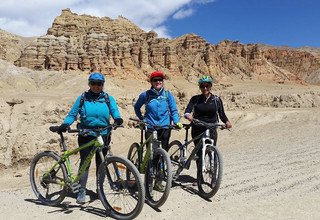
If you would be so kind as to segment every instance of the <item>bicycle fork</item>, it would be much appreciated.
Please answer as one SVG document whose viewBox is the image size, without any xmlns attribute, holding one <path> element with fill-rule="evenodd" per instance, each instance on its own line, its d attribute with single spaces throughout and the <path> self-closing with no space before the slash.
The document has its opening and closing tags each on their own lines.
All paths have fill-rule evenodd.
<svg viewBox="0 0 320 220">
<path fill-rule="evenodd" d="M 206 171 L 205 156 L 206 150 L 208 146 L 213 146 L 214 142 L 214 140 L 210 138 L 210 132 L 208 128 L 205 132 L 205 136 L 202 139 L 202 159 L 201 157 L 202 161 L 202 172 L 205 172 Z M 211 156 L 210 160 L 213 160 L 213 156 L 215 155 L 211 155 Z M 212 162 L 214 161 L 210 161 Z"/>
</svg>

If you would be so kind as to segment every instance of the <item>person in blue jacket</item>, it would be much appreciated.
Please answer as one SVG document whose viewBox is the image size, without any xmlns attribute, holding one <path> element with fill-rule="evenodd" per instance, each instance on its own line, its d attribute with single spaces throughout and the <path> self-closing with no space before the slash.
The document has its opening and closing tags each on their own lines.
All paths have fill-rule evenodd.
<svg viewBox="0 0 320 220">
<path fill-rule="evenodd" d="M 165 126 L 171 125 L 172 123 L 182 129 L 182 124 L 179 122 L 180 120 L 176 103 L 173 96 L 169 91 L 164 89 L 164 75 L 161 71 L 156 71 L 150 74 L 149 78 L 151 85 L 150 89 L 140 94 L 138 99 L 134 106 L 135 113 L 138 118 L 152 125 L 164 126 L 162 129 L 157 130 L 158 138 L 162 143 L 163 149 L 168 150 L 169 141 L 171 133 L 169 128 Z M 152 129 L 148 127 L 146 134 L 146 140 L 152 133 Z M 145 112 L 143 116 L 141 112 L 141 107 L 145 104 Z"/>
<path fill-rule="evenodd" d="M 105 82 L 105 78 L 100 72 L 95 72 L 91 73 L 88 79 L 89 90 L 78 97 L 70 111 L 66 117 L 62 125 L 60 125 L 60 130 L 63 131 L 67 130 L 73 123 L 77 118 L 78 115 L 80 115 L 80 122 L 78 125 L 79 128 L 100 128 L 107 127 L 110 123 L 110 115 L 114 120 L 116 124 L 120 125 L 124 122 L 120 115 L 116 102 L 114 98 L 103 91 L 103 87 Z M 86 185 L 88 178 L 90 163 L 87 169 L 82 177 L 79 182 L 81 186 L 77 198 L 77 203 L 85 203 L 86 197 Z M 95 138 L 95 134 L 84 136 L 78 135 L 78 142 L 79 146 L 80 146 L 94 139 Z M 79 166 L 80 168 L 89 154 L 93 147 L 94 146 L 87 148 L 80 151 L 80 164 Z M 101 159 L 97 152 L 96 157 L 96 173 L 101 162 Z M 106 136 L 110 130 L 106 130 L 102 135 L 106 139 Z M 103 154 L 106 155 L 107 148 L 103 148 Z M 110 143 L 110 137 L 109 140 L 105 140 L 106 145 Z"/>
</svg>

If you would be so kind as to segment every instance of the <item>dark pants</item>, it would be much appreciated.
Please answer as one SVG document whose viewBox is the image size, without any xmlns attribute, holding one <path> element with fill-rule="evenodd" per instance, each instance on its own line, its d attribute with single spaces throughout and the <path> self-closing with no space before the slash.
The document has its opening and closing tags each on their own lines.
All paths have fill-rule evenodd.
<svg viewBox="0 0 320 220">
<path fill-rule="evenodd" d="M 94 146 L 90 146 L 90 147 L 84 149 L 80 151 L 80 160 L 79 171 L 80 169 L 87 157 L 94 148 Z M 79 182 L 82 188 L 85 188 L 87 183 L 90 165 L 91 165 L 91 161 L 89 165 L 87 168 L 82 177 L 81 177 Z M 97 137 L 91 136 L 83 136 L 79 135 L 78 138 L 78 145 L 80 146 L 91 141 L 92 140 L 96 138 Z M 97 174 L 99 166 L 101 163 L 102 162 L 99 154 L 97 150 L 96 155 L 96 174 Z M 104 139 L 105 145 L 109 145 L 109 144 L 111 140 L 110 136 L 105 136 Z M 103 155 L 106 156 L 108 150 L 107 148 L 103 148 Z"/>
<path fill-rule="evenodd" d="M 201 126 L 197 126 L 193 125 L 191 130 L 191 134 L 192 138 L 194 138 L 202 133 L 206 131 L 206 127 Z M 216 129 L 211 129 L 210 132 L 210 139 L 211 137 L 214 141 L 214 145 L 216 145 L 218 136 L 217 131 Z M 201 147 L 197 153 L 198 159 L 196 160 L 197 168 L 198 169 L 197 172 L 201 172 L 201 168 L 198 166 L 200 166 L 200 162 L 202 155 L 202 149 Z M 202 141 L 201 138 L 194 141 L 195 147 L 200 142 L 198 141 Z"/>
<path fill-rule="evenodd" d="M 171 130 L 169 129 L 161 129 L 157 130 L 157 132 L 158 140 L 161 141 L 162 147 L 163 149 L 167 151 L 168 150 L 170 135 L 171 137 Z M 145 135 L 146 140 L 147 139 L 152 135 L 152 131 L 150 130 L 148 130 Z"/>
</svg>

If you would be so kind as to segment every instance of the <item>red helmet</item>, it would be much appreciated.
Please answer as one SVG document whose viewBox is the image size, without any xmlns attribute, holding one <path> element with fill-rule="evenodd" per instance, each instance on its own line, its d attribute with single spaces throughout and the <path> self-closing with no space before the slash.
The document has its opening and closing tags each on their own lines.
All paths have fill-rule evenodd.
<svg viewBox="0 0 320 220">
<path fill-rule="evenodd" d="M 155 71 L 151 73 L 149 77 L 150 82 L 152 79 L 152 78 L 157 77 L 165 78 L 164 77 L 164 73 L 163 73 L 159 71 Z"/>
</svg>

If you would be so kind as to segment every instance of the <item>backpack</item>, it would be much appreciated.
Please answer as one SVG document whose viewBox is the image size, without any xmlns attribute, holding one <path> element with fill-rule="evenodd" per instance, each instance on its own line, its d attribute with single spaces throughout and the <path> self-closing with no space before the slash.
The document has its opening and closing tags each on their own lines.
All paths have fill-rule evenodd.
<svg viewBox="0 0 320 220">
<path fill-rule="evenodd" d="M 145 104 L 145 106 L 151 101 L 152 97 L 156 97 L 156 95 L 152 95 L 151 92 L 151 90 L 147 90 L 146 93 L 146 100 L 144 104 Z M 168 106 L 168 110 L 170 118 L 170 121 L 171 119 L 172 121 L 170 108 L 169 105 L 170 107 L 169 102 L 169 98 L 168 91 L 166 90 L 164 90 L 165 95 Z"/>
<path fill-rule="evenodd" d="M 85 95 L 86 92 L 83 92 L 81 96 L 79 108 L 79 114 L 80 112 L 80 111 L 83 105 L 86 100 Z M 105 101 L 109 109 L 110 109 L 110 99 L 108 94 L 106 92 L 105 95 Z"/>
<path fill-rule="evenodd" d="M 144 104 L 146 105 L 147 104 L 150 102 L 152 97 L 156 97 L 156 96 L 151 94 L 151 90 L 147 90 L 146 93 L 146 100 Z M 164 90 L 165 95 L 167 103 L 168 103 L 168 107 L 169 105 L 169 100 L 168 91 L 166 90 Z"/>
</svg>

